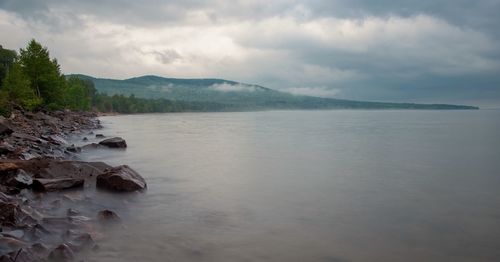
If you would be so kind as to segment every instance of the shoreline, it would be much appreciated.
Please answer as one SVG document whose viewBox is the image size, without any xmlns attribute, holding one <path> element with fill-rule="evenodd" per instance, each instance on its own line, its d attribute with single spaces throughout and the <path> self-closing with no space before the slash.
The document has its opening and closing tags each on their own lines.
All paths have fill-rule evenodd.
<svg viewBox="0 0 500 262">
<path fill-rule="evenodd" d="M 78 154 L 83 150 L 93 150 L 97 148 L 126 148 L 126 141 L 118 137 L 108 138 L 93 132 L 102 128 L 97 113 L 62 111 L 32 113 L 17 108 L 8 119 L 0 116 L 0 261 L 69 261 L 75 259 L 84 259 L 87 252 L 94 252 L 99 249 L 98 242 L 103 236 L 102 231 L 113 224 L 120 224 L 121 217 L 113 211 L 102 207 L 97 200 L 95 191 L 122 192 L 144 191 L 147 186 L 145 180 L 131 168 L 125 165 L 114 167 L 102 162 L 91 162 L 81 161 Z M 88 143 L 82 147 L 69 144 L 67 138 L 81 136 L 85 142 L 88 135 L 95 135 L 100 143 Z"/>
</svg>

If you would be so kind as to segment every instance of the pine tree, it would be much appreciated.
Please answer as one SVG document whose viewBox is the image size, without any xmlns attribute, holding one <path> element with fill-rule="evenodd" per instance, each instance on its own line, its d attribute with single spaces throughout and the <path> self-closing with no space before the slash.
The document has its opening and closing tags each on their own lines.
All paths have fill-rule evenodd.
<svg viewBox="0 0 500 262">
<path fill-rule="evenodd" d="M 26 49 L 20 49 L 20 57 L 19 61 L 23 71 L 29 79 L 32 87 L 35 91 L 37 96 L 43 100 L 44 104 L 48 105 L 51 107 L 63 107 L 63 98 L 62 93 L 65 81 L 64 77 L 60 72 L 60 68 L 56 59 L 51 60 L 47 49 L 33 39 L 29 43 Z"/>
</svg>

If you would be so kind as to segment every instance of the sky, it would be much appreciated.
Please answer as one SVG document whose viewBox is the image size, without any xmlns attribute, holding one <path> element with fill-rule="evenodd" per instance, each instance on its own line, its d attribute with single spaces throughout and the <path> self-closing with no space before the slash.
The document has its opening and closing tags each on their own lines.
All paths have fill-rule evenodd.
<svg viewBox="0 0 500 262">
<path fill-rule="evenodd" d="M 19 50 L 33 37 L 48 48 L 52 56 L 57 58 L 64 74 L 79 73 L 106 78 L 123 79 L 144 75 L 184 78 L 219 78 L 260 85 L 297 94 L 364 100 L 405 102 L 454 103 L 476 105 L 487 108 L 500 108 L 500 0 L 401 0 L 397 1 L 379 0 L 229 0 L 143 0 L 139 1 L 97 0 L 69 0 L 65 1 L 45 0 L 0 0 L 0 44 L 5 48 Z"/>
</svg>

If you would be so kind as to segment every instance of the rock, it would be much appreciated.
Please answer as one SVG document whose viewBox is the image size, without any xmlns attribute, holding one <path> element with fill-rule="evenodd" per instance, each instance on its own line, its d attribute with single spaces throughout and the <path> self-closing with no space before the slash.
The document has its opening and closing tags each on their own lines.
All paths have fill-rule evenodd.
<svg viewBox="0 0 500 262">
<path fill-rule="evenodd" d="M 7 237 L 12 237 L 17 239 L 21 239 L 24 235 L 24 232 L 25 231 L 17 229 L 19 230 L 5 231 L 1 233 L 1 234 Z"/>
<path fill-rule="evenodd" d="M 84 183 L 84 179 L 64 178 L 58 178 L 54 179 L 37 179 L 33 180 L 33 184 L 32 185 L 34 190 L 41 191 L 52 191 L 66 189 L 79 187 L 83 187 Z"/>
<path fill-rule="evenodd" d="M 88 141 L 88 138 L 87 137 L 83 137 L 82 141 Z"/>
<path fill-rule="evenodd" d="M 3 247 L 7 247 L 11 249 L 17 249 L 22 247 L 26 245 L 27 244 L 23 241 L 10 237 L 0 237 L 0 246 Z"/>
<path fill-rule="evenodd" d="M 57 247 L 51 252 L 50 253 L 48 257 L 50 261 L 70 261 L 74 259 L 74 254 L 73 252 L 68 245 L 64 244 L 62 244 Z"/>
<path fill-rule="evenodd" d="M 12 134 L 14 131 L 10 128 L 8 124 L 6 124 L 6 121 L 0 121 L 0 134 L 1 136 L 8 135 Z"/>
<path fill-rule="evenodd" d="M 17 214 L 19 210 L 19 209 L 18 205 L 12 202 L 8 202 L 0 201 L 0 224 L 5 226 L 14 225 L 16 224 L 17 220 Z"/>
<path fill-rule="evenodd" d="M 103 138 L 106 137 L 102 134 L 96 134 L 95 137 L 98 138 Z M 90 133 L 89 132 L 89 134 L 90 134 Z"/>
<path fill-rule="evenodd" d="M 71 146 L 66 148 L 66 150 L 70 152 L 77 153 L 81 152 L 81 148 L 76 146 L 74 144 L 72 145 Z"/>
<path fill-rule="evenodd" d="M 35 225 L 30 226 L 27 228 L 26 233 L 25 235 L 29 237 L 29 238 L 33 240 L 37 240 L 41 239 L 44 235 L 46 235 L 50 233 L 46 228 L 39 224 L 35 224 Z"/>
<path fill-rule="evenodd" d="M 70 216 L 75 216 L 80 214 L 81 213 L 77 210 L 70 208 L 67 210 L 67 215 Z"/>
<path fill-rule="evenodd" d="M 0 174 L 4 175 L 4 174 L 9 172 L 16 171 L 19 169 L 19 166 L 14 163 L 6 162 L 0 162 Z"/>
<path fill-rule="evenodd" d="M 5 184 L 8 186 L 19 188 L 21 189 L 30 187 L 32 185 L 33 181 L 30 175 L 25 172 L 24 170 L 20 169 L 18 169 L 16 175 L 15 175 L 7 180 Z"/>
<path fill-rule="evenodd" d="M 0 225 L 7 226 L 28 226 L 36 224 L 37 221 L 32 217 L 15 202 L 12 200 L 4 200 L 6 196 L 2 193 L 0 193 Z"/>
<path fill-rule="evenodd" d="M 0 143 L 0 155 L 7 154 L 9 154 L 15 152 L 15 147 L 10 144 L 9 143 L 4 141 L 5 142 Z"/>
<path fill-rule="evenodd" d="M 35 262 L 46 261 L 43 257 L 45 256 L 37 254 L 32 250 L 34 249 L 23 247 L 11 252 L 4 256 L 0 257 L 0 262 L 8 261 L 9 262 Z M 6 260 L 1 260 L 4 259 Z"/>
<path fill-rule="evenodd" d="M 40 243 L 36 243 L 31 246 L 31 248 L 32 250 L 37 253 L 42 254 L 48 253 L 48 249 L 44 244 Z"/>
<path fill-rule="evenodd" d="M 120 137 L 116 137 L 112 138 L 106 139 L 100 142 L 99 143 L 99 144 L 112 148 L 126 148 L 127 146 L 126 141 Z"/>
<path fill-rule="evenodd" d="M 93 239 L 90 234 L 86 233 L 82 233 L 75 237 L 71 240 L 68 242 L 68 246 L 73 250 L 78 252 L 84 250 L 90 249 L 94 247 L 95 243 Z"/>
<path fill-rule="evenodd" d="M 104 222 L 114 222 L 119 221 L 121 220 L 119 216 L 114 212 L 106 209 L 107 210 L 103 210 L 99 211 L 97 216 L 99 221 Z"/>
<path fill-rule="evenodd" d="M 104 173 L 97 176 L 97 180 L 96 183 L 98 187 L 104 188 L 117 191 L 125 191 L 127 192 L 145 189 L 147 186 L 145 180 L 136 172 L 127 165 L 120 165 L 122 166 L 115 167 L 108 170 Z"/>
<path fill-rule="evenodd" d="M 105 148 L 105 146 L 95 143 L 90 143 L 92 144 L 88 144 L 81 147 L 82 150 L 94 149 Z"/>
<path fill-rule="evenodd" d="M 39 138 L 38 138 L 34 136 L 22 133 L 17 132 L 13 132 L 15 133 L 12 133 L 12 136 L 20 139 L 29 141 L 34 142 L 41 144 L 46 144 L 47 142 L 46 140 Z"/>
</svg>

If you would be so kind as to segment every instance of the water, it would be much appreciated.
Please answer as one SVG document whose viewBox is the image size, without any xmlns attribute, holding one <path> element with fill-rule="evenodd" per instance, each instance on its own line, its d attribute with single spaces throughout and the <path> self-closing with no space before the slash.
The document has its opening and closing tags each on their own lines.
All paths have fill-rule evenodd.
<svg viewBox="0 0 500 262">
<path fill-rule="evenodd" d="M 126 163 L 143 175 L 148 183 L 148 192 L 126 200 L 125 205 L 112 207 L 124 218 L 123 226 L 111 229 L 100 242 L 101 250 L 91 256 L 90 261 L 500 261 L 500 111 L 338 111 L 273 111 L 269 112 L 157 114 L 102 117 L 104 135 L 116 135 L 125 138 L 129 146 L 126 150 L 100 151 L 83 154 L 87 160 L 101 160 L 116 165 Z"/>
</svg>

